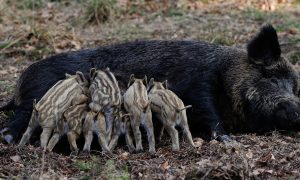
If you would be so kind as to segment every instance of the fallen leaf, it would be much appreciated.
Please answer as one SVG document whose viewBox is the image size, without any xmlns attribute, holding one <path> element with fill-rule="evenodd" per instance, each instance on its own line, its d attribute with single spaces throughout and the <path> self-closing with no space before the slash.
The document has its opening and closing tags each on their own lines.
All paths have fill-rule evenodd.
<svg viewBox="0 0 300 180">
<path fill-rule="evenodd" d="M 210 144 L 217 144 L 220 143 L 216 140 L 212 140 L 211 139 Z"/>
<path fill-rule="evenodd" d="M 253 171 L 253 175 L 257 176 L 258 175 L 264 172 L 265 170 L 266 169 L 259 168 L 254 170 Z"/>
<path fill-rule="evenodd" d="M 170 164 L 169 166 L 168 161 L 165 162 L 160 165 L 160 167 L 162 170 L 166 170 L 170 168 Z"/>
<path fill-rule="evenodd" d="M 15 162 L 19 162 L 21 159 L 22 158 L 18 155 L 14 155 L 16 156 L 10 156 L 10 160 L 11 159 Z"/>
<path fill-rule="evenodd" d="M 200 148 L 201 148 L 204 142 L 205 141 L 201 138 L 195 138 L 194 141 L 195 147 Z"/>
<path fill-rule="evenodd" d="M 202 159 L 202 160 L 195 163 L 201 167 L 204 167 L 208 165 L 209 164 L 211 164 L 211 161 L 208 159 Z"/>
<path fill-rule="evenodd" d="M 127 160 L 128 158 L 129 153 L 127 152 L 125 152 L 121 154 L 120 157 L 122 160 Z"/>
<path fill-rule="evenodd" d="M 249 159 L 252 159 L 253 158 L 253 154 L 251 150 L 249 148 L 248 151 L 245 156 Z"/>
<path fill-rule="evenodd" d="M 269 161 L 274 160 L 275 160 L 275 158 L 273 154 L 272 155 L 271 150 L 267 155 L 260 157 L 256 162 L 256 164 L 262 166 L 266 166 L 267 165 Z"/>
</svg>

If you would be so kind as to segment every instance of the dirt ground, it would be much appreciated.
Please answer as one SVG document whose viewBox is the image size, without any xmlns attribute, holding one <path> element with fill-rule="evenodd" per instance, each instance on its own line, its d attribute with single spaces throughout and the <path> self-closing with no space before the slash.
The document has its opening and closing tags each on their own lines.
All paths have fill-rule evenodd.
<svg viewBox="0 0 300 180">
<path fill-rule="evenodd" d="M 0 106 L 6 103 L 12 96 L 16 82 L 21 72 L 32 63 L 50 55 L 62 52 L 95 47 L 95 46 L 139 39 L 184 39 L 202 40 L 225 45 L 244 48 L 249 38 L 255 34 L 264 23 L 272 23 L 277 30 L 284 56 L 288 58 L 294 64 L 300 60 L 300 3 L 287 0 L 270 1 L 246 0 L 241 1 L 233 0 L 224 1 L 220 0 L 180 0 L 176 1 L 158 0 L 149 1 L 117 0 L 113 7 L 109 4 L 107 9 L 96 10 L 95 5 L 89 1 L 53 0 L 28 0 L 16 1 L 0 0 Z M 0 179 L 22 178 L 39 179 L 65 179 L 69 178 L 90 179 L 201 179 L 295 179 L 300 178 L 300 133 L 287 133 L 272 132 L 259 136 L 254 134 L 232 135 L 236 142 L 231 144 L 225 144 L 214 140 L 209 142 L 194 137 L 197 148 L 192 150 L 183 139 L 181 143 L 181 151 L 174 153 L 170 150 L 170 141 L 167 135 L 163 141 L 157 145 L 157 153 L 153 155 L 147 153 L 129 154 L 124 146 L 120 146 L 115 150 L 113 155 L 103 154 L 96 147 L 90 156 L 81 155 L 75 156 L 57 152 L 45 153 L 40 149 L 32 145 L 21 148 L 11 145 L 0 144 Z M 11 111 L 0 115 L 0 130 L 7 124 Z M 68 143 L 60 143 L 61 148 L 69 148 Z"/>
</svg>

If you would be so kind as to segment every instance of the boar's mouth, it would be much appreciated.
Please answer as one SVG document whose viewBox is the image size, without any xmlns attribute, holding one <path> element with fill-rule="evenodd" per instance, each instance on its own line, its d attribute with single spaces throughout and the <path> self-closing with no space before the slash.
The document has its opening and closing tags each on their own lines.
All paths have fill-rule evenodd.
<svg viewBox="0 0 300 180">
<path fill-rule="evenodd" d="M 300 106 L 299 104 L 294 102 L 286 101 L 287 102 L 283 102 L 279 103 L 275 111 L 275 119 L 277 126 L 278 129 L 291 130 L 300 130 Z"/>
</svg>

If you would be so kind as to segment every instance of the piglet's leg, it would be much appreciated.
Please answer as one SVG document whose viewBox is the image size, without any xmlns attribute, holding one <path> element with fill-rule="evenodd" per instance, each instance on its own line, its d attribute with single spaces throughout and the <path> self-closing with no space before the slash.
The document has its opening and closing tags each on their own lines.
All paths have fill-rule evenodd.
<svg viewBox="0 0 300 180">
<path fill-rule="evenodd" d="M 158 140 L 160 141 L 158 142 L 161 142 L 164 130 L 164 129 L 163 125 L 161 128 L 160 126 L 159 136 Z"/>
<path fill-rule="evenodd" d="M 104 152 L 108 152 L 110 151 L 107 144 L 106 135 L 106 127 L 105 116 L 104 118 L 103 114 L 99 113 L 97 117 L 97 119 L 95 123 L 97 131 L 96 129 L 96 131 L 98 138 L 99 143 L 102 148 L 102 149 Z"/>
<path fill-rule="evenodd" d="M 146 130 L 149 144 L 149 152 L 151 153 L 155 153 L 155 142 L 154 131 L 153 126 L 151 113 L 149 113 L 145 116 L 148 118 L 146 118 L 144 123 L 143 125 Z"/>
<path fill-rule="evenodd" d="M 40 137 L 41 145 L 42 148 L 46 148 L 48 142 L 51 135 L 53 129 L 48 127 L 47 127 L 43 128 L 43 129 L 42 133 Z"/>
<path fill-rule="evenodd" d="M 76 152 L 74 153 L 78 154 L 79 149 L 78 149 L 76 141 L 78 139 L 79 135 L 74 131 L 71 131 L 67 133 L 68 140 L 70 145 L 71 151 Z"/>
<path fill-rule="evenodd" d="M 132 127 L 135 140 L 136 146 L 136 151 L 143 151 L 142 142 L 140 128 L 140 122 L 141 121 L 137 120 L 137 118 L 133 117 L 133 119 L 131 121 L 131 127 Z"/>
<path fill-rule="evenodd" d="M 28 143 L 29 140 L 32 134 L 38 125 L 38 123 L 35 119 L 31 119 L 29 123 L 28 128 L 27 128 L 25 133 L 23 134 L 22 138 L 19 143 L 19 146 L 23 146 L 27 143 Z"/>
<path fill-rule="evenodd" d="M 50 151 L 54 150 L 53 149 L 60 139 L 62 135 L 58 132 L 57 131 L 55 132 L 54 133 L 51 138 L 48 144 L 47 149 Z"/>
<path fill-rule="evenodd" d="M 190 132 L 188 124 L 186 118 L 184 121 L 183 119 L 181 123 L 180 124 L 181 128 L 183 129 L 184 133 L 185 134 L 188 141 L 191 146 L 195 147 L 192 137 L 191 132 Z"/>
<path fill-rule="evenodd" d="M 172 140 L 172 150 L 174 151 L 178 151 L 179 149 L 179 142 L 178 133 L 174 126 L 165 126 L 166 129 Z"/>
<path fill-rule="evenodd" d="M 129 132 L 128 131 L 125 135 L 126 144 L 127 144 L 129 151 L 130 152 L 134 152 L 135 150 L 135 149 L 132 138 Z"/>
<path fill-rule="evenodd" d="M 115 147 L 117 144 L 119 136 L 118 134 L 114 134 L 109 144 L 109 149 L 112 151 Z"/>
<path fill-rule="evenodd" d="M 88 97 L 86 95 L 82 94 L 76 97 L 72 100 L 72 105 L 76 105 L 84 103 L 88 100 Z"/>
<path fill-rule="evenodd" d="M 93 130 L 94 118 L 96 114 L 92 112 L 88 112 L 90 113 L 87 113 L 84 123 L 83 127 L 83 131 L 85 139 L 85 143 L 84 146 L 83 151 L 88 152 L 90 152 L 90 147 L 92 142 L 93 136 Z"/>
</svg>

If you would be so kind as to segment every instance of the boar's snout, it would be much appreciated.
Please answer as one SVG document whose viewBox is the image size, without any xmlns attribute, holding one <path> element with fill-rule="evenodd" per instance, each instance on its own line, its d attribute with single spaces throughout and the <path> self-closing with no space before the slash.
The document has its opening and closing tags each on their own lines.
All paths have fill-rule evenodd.
<svg viewBox="0 0 300 180">
<path fill-rule="evenodd" d="M 275 113 L 275 117 L 276 123 L 279 129 L 287 129 L 285 130 L 294 129 L 299 129 L 300 127 L 300 104 L 299 102 L 289 101 L 285 101 L 287 102 L 282 102 L 278 104 L 277 110 Z"/>
</svg>

